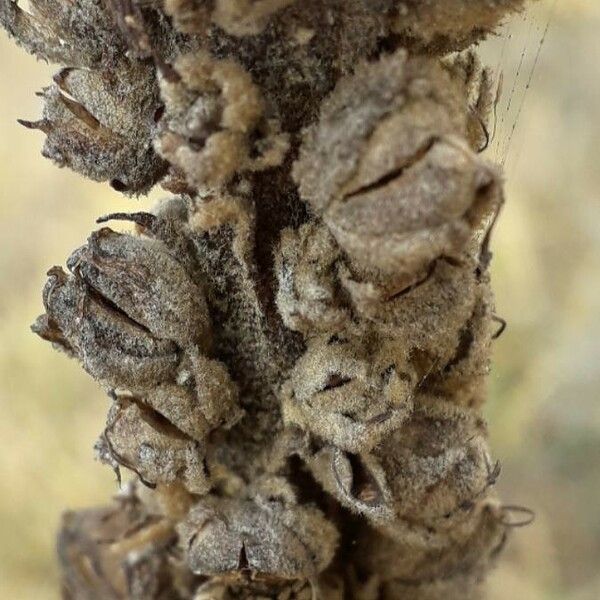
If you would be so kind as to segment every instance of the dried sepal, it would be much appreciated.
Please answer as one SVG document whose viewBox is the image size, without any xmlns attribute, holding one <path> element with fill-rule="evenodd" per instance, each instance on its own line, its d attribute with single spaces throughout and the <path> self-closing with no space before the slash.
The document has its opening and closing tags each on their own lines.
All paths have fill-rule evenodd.
<svg viewBox="0 0 600 600">
<path fill-rule="evenodd" d="M 305 133 L 300 159 L 295 163 L 294 174 L 301 194 L 324 220 L 360 275 L 378 282 L 391 293 L 399 291 L 419 278 L 436 258 L 456 255 L 467 245 L 485 217 L 490 215 L 499 203 L 498 178 L 494 169 L 475 155 L 467 143 L 468 103 L 463 85 L 435 60 L 407 59 L 405 53 L 397 53 L 374 64 L 362 64 L 353 75 L 340 81 L 332 94 L 323 104 L 319 122 Z"/>
<path fill-rule="evenodd" d="M 286 326 L 292 329 L 310 335 L 320 332 L 330 332 L 340 330 L 349 319 L 349 311 L 342 304 L 338 297 L 334 276 L 336 264 L 340 257 L 340 250 L 327 228 L 312 222 L 302 226 L 297 230 L 287 229 L 282 232 L 279 247 L 275 255 L 278 284 L 276 301 L 279 311 Z"/>
<path fill-rule="evenodd" d="M 45 101 L 42 119 L 36 122 L 21 121 L 26 127 L 41 129 L 47 136 L 42 153 L 60 166 L 66 166 L 96 181 L 110 181 L 112 186 L 119 191 L 135 193 L 145 192 L 166 172 L 166 165 L 153 149 L 152 140 L 156 126 L 155 115 L 160 106 L 153 68 L 148 64 L 126 64 L 111 71 L 65 68 L 55 76 L 53 85 L 45 89 L 42 95 Z"/>
<path fill-rule="evenodd" d="M 177 168 L 185 173 L 188 184 L 195 188 L 218 188 L 224 185 L 237 173 L 248 170 L 258 170 L 279 165 L 287 151 L 286 136 L 278 133 L 276 123 L 265 118 L 265 106 L 260 90 L 253 82 L 249 74 L 238 64 L 231 60 L 217 60 L 202 52 L 180 55 L 174 65 L 177 78 L 164 77 L 160 79 L 161 93 L 166 109 L 162 122 L 162 131 L 156 142 L 157 151 Z"/>
<path fill-rule="evenodd" d="M 380 348 L 371 348 L 362 340 L 335 337 L 315 339 L 295 366 L 282 390 L 282 409 L 284 422 L 297 425 L 308 431 L 326 444 L 332 444 L 348 452 L 359 453 L 368 451 L 401 426 L 412 412 L 412 398 L 416 384 L 416 375 L 412 366 L 407 359 L 406 350 L 402 345 L 377 341 L 374 345 Z"/>
<path fill-rule="evenodd" d="M 463 83 L 466 95 L 468 107 L 468 117 L 467 138 L 472 148 L 478 152 L 482 152 L 489 146 L 491 134 L 488 128 L 488 123 L 495 105 L 498 100 L 498 91 L 494 85 L 494 76 L 491 69 L 483 66 L 480 59 L 472 49 L 452 56 L 442 62 L 450 69 L 453 77 L 458 77 Z"/>
<path fill-rule="evenodd" d="M 310 506 L 286 505 L 276 500 L 260 504 L 250 501 L 207 496 L 192 509 L 186 520 L 179 525 L 180 542 L 187 554 L 187 559 L 192 572 L 202 575 L 228 576 L 234 581 L 245 573 L 255 577 L 310 580 L 316 582 L 317 575 L 325 569 L 332 559 L 337 545 L 337 531 L 318 509 Z"/>
<path fill-rule="evenodd" d="M 43 295 L 47 316 L 45 322 L 67 342 L 69 347 L 76 355 L 88 373 L 109 387 L 143 390 L 173 378 L 180 360 L 178 348 L 172 341 L 158 339 L 150 334 L 146 329 L 106 302 L 81 281 L 65 273 L 58 266 L 50 271 Z M 38 327 L 36 331 L 46 338 L 48 329 Z"/>
<path fill-rule="evenodd" d="M 116 306 L 131 319 L 145 328 L 157 338 L 172 340 L 182 347 L 194 345 L 207 349 L 210 345 L 210 324 L 208 310 L 202 289 L 195 283 L 182 265 L 161 241 L 115 232 L 107 227 L 91 234 L 86 244 L 73 253 L 67 263 L 70 270 L 98 294 Z"/>
<path fill-rule="evenodd" d="M 206 494 L 210 488 L 209 476 L 206 470 L 204 445 L 192 439 L 157 412 L 153 410 L 137 398 L 121 396 L 116 398 L 109 412 L 106 428 L 97 445 L 97 452 L 100 459 L 110 457 L 111 467 L 114 462 L 136 473 L 144 484 L 152 487 L 158 484 L 171 484 L 180 481 L 192 494 Z"/>
</svg>

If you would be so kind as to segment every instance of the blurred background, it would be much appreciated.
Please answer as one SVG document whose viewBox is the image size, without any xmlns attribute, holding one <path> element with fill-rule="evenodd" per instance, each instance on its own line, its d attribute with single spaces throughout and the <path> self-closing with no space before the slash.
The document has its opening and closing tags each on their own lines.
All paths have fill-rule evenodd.
<svg viewBox="0 0 600 600">
<path fill-rule="evenodd" d="M 499 489 L 505 502 L 534 508 L 537 518 L 533 526 L 515 531 L 503 560 L 490 579 L 490 600 L 597 600 L 600 596 L 600 260 L 600 5 L 596 0 L 540 0 L 526 14 L 515 17 L 480 50 L 487 64 L 503 73 L 502 98 L 498 106 L 494 139 L 487 153 L 490 159 L 503 163 L 507 180 L 507 203 L 495 235 L 493 272 L 498 314 L 508 320 L 509 328 L 496 345 L 487 411 L 494 452 L 503 465 Z M 47 84 L 56 69 L 37 62 L 9 42 L 2 31 L 0 41 L 0 598 L 33 600 L 58 598 L 58 576 L 54 554 L 54 537 L 62 510 L 104 503 L 117 488 L 113 473 L 93 461 L 92 446 L 104 423 L 108 400 L 81 369 L 28 331 L 41 309 L 41 291 L 48 267 L 61 263 L 87 237 L 97 216 L 115 210 L 138 210 L 152 205 L 160 193 L 143 200 L 125 199 L 105 185 L 88 182 L 67 170 L 59 170 L 38 154 L 44 136 L 17 126 L 16 118 L 37 119 L 41 105 L 33 93 Z"/>
</svg>

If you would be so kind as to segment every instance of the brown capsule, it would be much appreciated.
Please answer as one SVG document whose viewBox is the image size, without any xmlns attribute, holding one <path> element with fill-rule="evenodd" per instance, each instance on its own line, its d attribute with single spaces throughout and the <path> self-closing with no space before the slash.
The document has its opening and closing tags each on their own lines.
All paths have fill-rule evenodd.
<svg viewBox="0 0 600 600">
<path fill-rule="evenodd" d="M 445 547 L 455 535 L 462 538 L 471 534 L 477 523 L 475 517 L 485 504 L 498 475 L 498 467 L 491 462 L 486 441 L 484 424 L 476 412 L 455 406 L 445 401 L 420 394 L 416 398 L 415 411 L 407 421 L 368 454 L 353 454 L 334 447 L 324 447 L 308 460 L 312 472 L 323 487 L 349 509 L 365 516 L 381 531 L 395 539 L 424 548 Z"/>
<path fill-rule="evenodd" d="M 313 340 L 292 371 L 282 391 L 284 422 L 297 425 L 313 434 L 316 438 L 350 452 L 358 453 L 368 451 L 401 426 L 412 412 L 412 398 L 417 382 L 413 368 L 406 359 L 406 350 L 399 344 L 385 343 L 371 354 L 362 340 L 338 338 L 334 341 L 327 338 Z"/>
<path fill-rule="evenodd" d="M 335 240 L 326 227 L 312 223 L 301 226 L 298 230 L 287 229 L 282 232 L 279 246 L 276 256 L 278 287 L 276 300 L 279 311 L 286 326 L 294 330 L 309 334 L 317 332 L 330 332 L 340 330 L 349 319 L 349 311 L 342 304 L 338 297 L 335 275 L 336 264 L 340 257 L 340 252 Z"/>
<path fill-rule="evenodd" d="M 415 543 L 408 537 L 396 540 L 369 527 L 361 526 L 356 544 L 364 550 L 354 556 L 359 569 L 376 575 L 382 596 L 386 598 L 468 598 L 479 591 L 478 581 L 492 565 L 497 554 L 505 542 L 507 530 L 500 520 L 501 508 L 495 501 L 484 502 L 473 514 L 472 525 L 468 531 L 462 529 L 448 535 L 445 545 L 441 547 L 425 543 Z M 461 589 L 465 593 L 455 593 Z"/>
<path fill-rule="evenodd" d="M 238 391 L 225 366 L 219 362 L 196 354 L 190 371 L 184 366 L 180 369 L 179 377 L 190 375 L 189 380 L 182 384 L 164 383 L 149 390 L 144 396 L 144 402 L 191 438 L 202 443 L 211 431 L 219 427 L 229 427 L 240 418 L 242 413 L 238 404 Z"/>
<path fill-rule="evenodd" d="M 120 397 L 113 404 L 109 413 L 106 428 L 96 447 L 101 458 L 109 459 L 111 464 L 116 463 L 135 472 L 143 483 L 151 487 L 162 484 L 182 483 L 189 492 L 196 494 L 205 494 L 210 488 L 209 477 L 206 471 L 204 460 L 205 449 L 201 444 L 193 440 L 158 413 L 134 398 Z"/>
<path fill-rule="evenodd" d="M 176 581 L 181 568 L 171 551 L 176 542 L 176 536 L 171 522 L 154 514 L 150 514 L 130 488 L 117 497 L 111 506 L 66 513 L 63 517 L 58 542 L 58 552 L 63 572 L 62 583 L 64 598 L 71 600 L 89 600 L 99 598 L 106 600 L 161 600 L 179 598 Z"/>
<path fill-rule="evenodd" d="M 357 275 L 378 283 L 391 293 L 422 276 L 433 261 L 441 256 L 460 254 L 471 240 L 483 220 L 496 209 L 501 201 L 496 171 L 473 152 L 467 144 L 469 107 L 465 83 L 436 61 L 418 58 L 409 59 L 400 52 L 380 59 L 377 63 L 360 65 L 353 75 L 341 80 L 323 106 L 319 121 L 305 133 L 300 157 L 294 166 L 294 176 L 302 196 L 323 219 L 350 260 Z"/>
<path fill-rule="evenodd" d="M 231 575 L 244 572 L 254 575 L 268 575 L 285 579 L 316 579 L 317 575 L 326 568 L 332 559 L 337 545 L 337 531 L 317 508 L 306 506 L 287 506 L 278 501 L 272 501 L 259 505 L 255 502 L 208 496 L 196 505 L 178 528 L 181 544 L 187 553 L 188 563 L 194 573 L 202 575 Z"/>
<path fill-rule="evenodd" d="M 148 65 L 124 65 L 108 72 L 66 67 L 55 76 L 53 85 L 44 90 L 45 105 L 41 121 L 34 123 L 22 122 L 26 126 L 43 130 L 47 135 L 42 153 L 60 166 L 66 166 L 96 181 L 109 181 L 114 189 L 121 192 L 144 193 L 166 173 L 166 164 L 155 152 L 152 146 L 152 139 L 156 125 L 154 115 L 159 103 L 158 92 L 153 69 Z"/>
<path fill-rule="evenodd" d="M 99 3 L 92 0 L 80 0 L 76 3 L 57 0 L 31 0 L 28 5 L 29 13 L 12 0 L 0 0 L 0 23 L 25 49 L 39 58 L 50 62 L 67 64 L 82 67 L 110 66 L 123 59 L 126 49 L 124 41 L 115 29 L 107 3 Z"/>
<path fill-rule="evenodd" d="M 210 345 L 210 330 L 208 310 L 202 289 L 195 284 L 180 262 L 173 257 L 161 241 L 114 232 L 106 227 L 90 235 L 87 244 L 73 253 L 67 263 L 69 269 L 99 294 L 116 306 L 131 319 L 145 328 L 157 338 L 175 341 L 181 348 L 196 344 L 205 349 Z"/>
<path fill-rule="evenodd" d="M 383 469 L 390 492 L 394 499 L 394 511 L 398 520 L 410 523 L 417 523 L 440 534 L 457 528 L 457 524 L 471 521 L 470 515 L 486 498 L 498 475 L 497 466 L 493 464 L 487 445 L 485 424 L 477 412 L 457 406 L 440 398 L 421 394 L 416 399 L 414 413 L 404 426 L 375 449 L 373 455 Z M 394 525 L 390 524 L 389 530 L 394 531 Z"/>
<path fill-rule="evenodd" d="M 179 360 L 178 347 L 171 341 L 158 339 L 150 334 L 147 329 L 141 326 L 91 290 L 87 285 L 73 277 L 69 276 L 58 266 L 49 271 L 49 279 L 44 289 L 43 297 L 47 315 L 46 323 L 51 323 L 53 335 L 60 336 L 62 346 L 66 342 L 82 363 L 83 367 L 96 379 L 110 387 L 134 390 L 145 390 L 174 377 Z M 38 326 L 37 331 L 42 337 L 48 337 L 48 329 Z"/>
</svg>

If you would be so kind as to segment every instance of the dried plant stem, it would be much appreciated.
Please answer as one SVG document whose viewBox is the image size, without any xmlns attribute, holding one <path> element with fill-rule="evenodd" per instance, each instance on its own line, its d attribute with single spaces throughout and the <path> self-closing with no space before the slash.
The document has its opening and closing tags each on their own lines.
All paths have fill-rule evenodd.
<svg viewBox="0 0 600 600">
<path fill-rule="evenodd" d="M 494 30 L 504 16 L 521 8 L 521 0 L 89 0 L 30 0 L 30 14 L 10 0 L 0 0 L 0 21 L 19 44 L 37 56 L 65 65 L 45 92 L 42 120 L 22 122 L 47 134 L 43 155 L 131 196 L 159 184 L 173 195 L 151 213 L 120 213 L 99 218 L 100 223 L 128 220 L 138 224 L 135 236 L 100 227 L 67 261 L 68 272 L 53 266 L 43 294 L 45 311 L 33 331 L 76 359 L 108 392 L 113 402 L 96 448 L 99 460 L 136 476 L 108 508 L 66 514 L 59 540 L 65 598 L 230 600 L 243 598 L 399 600 L 470 599 L 481 595 L 483 580 L 515 522 L 492 492 L 500 469 L 490 456 L 482 414 L 491 345 L 499 330 L 489 285 L 490 235 L 503 201 L 500 170 L 479 155 L 489 140 L 487 118 L 495 103 L 493 78 L 468 47 Z"/>
</svg>

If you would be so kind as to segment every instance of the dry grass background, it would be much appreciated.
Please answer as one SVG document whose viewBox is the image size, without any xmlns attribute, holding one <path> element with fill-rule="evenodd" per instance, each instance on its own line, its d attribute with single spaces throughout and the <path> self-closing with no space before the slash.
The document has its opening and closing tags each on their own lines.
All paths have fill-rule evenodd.
<svg viewBox="0 0 600 600">
<path fill-rule="evenodd" d="M 508 202 L 494 242 L 494 275 L 498 312 L 510 322 L 506 334 L 497 342 L 488 411 L 495 453 L 504 465 L 500 486 L 504 500 L 536 509 L 536 524 L 513 535 L 506 557 L 490 581 L 490 600 L 597 600 L 600 596 L 600 226 L 600 4 L 595 0 L 541 0 L 527 18 L 516 17 L 504 34 L 483 49 L 490 65 L 503 65 L 505 98 L 499 107 L 498 133 L 488 155 L 502 159 L 521 103 L 538 42 L 552 10 L 555 14 L 506 158 Z M 46 85 L 54 69 L 31 59 L 0 35 L 0 599 L 35 600 L 59 597 L 53 547 L 60 511 L 104 501 L 116 489 L 113 474 L 93 461 L 91 447 L 106 415 L 106 398 L 77 366 L 28 333 L 29 325 L 41 310 L 40 293 L 48 267 L 62 263 L 70 251 L 84 241 L 98 215 L 114 210 L 150 206 L 153 200 L 125 200 L 105 185 L 87 182 L 67 170 L 59 170 L 38 155 L 42 135 L 25 131 L 16 124 L 17 117 L 32 118 L 40 113 L 34 91 Z M 528 46 L 509 110 L 508 102 L 524 47 Z"/>
</svg>

